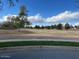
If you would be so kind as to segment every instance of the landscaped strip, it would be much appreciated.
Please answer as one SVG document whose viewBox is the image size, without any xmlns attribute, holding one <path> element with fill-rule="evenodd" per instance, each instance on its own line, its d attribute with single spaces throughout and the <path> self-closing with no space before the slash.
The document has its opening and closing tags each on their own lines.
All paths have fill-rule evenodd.
<svg viewBox="0 0 79 59">
<path fill-rule="evenodd" d="M 59 41 L 18 41 L 14 42 L 0 42 L 0 47 L 9 47 L 22 46 L 40 46 L 44 45 L 49 46 L 77 46 L 78 47 L 79 46 L 79 42 L 71 42 Z"/>
</svg>

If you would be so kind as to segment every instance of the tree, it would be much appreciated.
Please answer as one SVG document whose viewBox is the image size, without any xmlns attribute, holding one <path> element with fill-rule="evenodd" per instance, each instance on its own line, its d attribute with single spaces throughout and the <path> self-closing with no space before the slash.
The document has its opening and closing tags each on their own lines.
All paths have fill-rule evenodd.
<svg viewBox="0 0 79 59">
<path fill-rule="evenodd" d="M 11 16 L 7 17 L 7 22 L 9 22 L 9 23 L 8 28 L 9 26 L 9 25 L 13 25 L 14 28 L 24 28 L 26 26 L 27 26 L 26 29 L 28 26 L 26 25 L 30 25 L 30 23 L 27 19 L 27 12 L 25 11 L 27 11 L 25 6 L 21 6 L 20 11 L 18 16 Z M 7 24 L 6 22 L 5 24 Z"/>
<path fill-rule="evenodd" d="M 0 10 L 2 10 L 2 9 L 5 5 L 5 3 L 8 4 L 9 7 L 11 7 L 15 6 L 18 1 L 19 3 L 19 0 L 8 0 L 2 1 L 4 0 L 0 0 Z M 4 2 L 6 1 L 7 1 L 8 2 Z"/>
<path fill-rule="evenodd" d="M 15 27 L 13 23 L 9 22 L 4 22 L 1 26 L 2 29 L 15 29 Z"/>
<path fill-rule="evenodd" d="M 7 18 L 9 23 L 9 26 L 11 22 L 12 24 L 11 25 L 13 25 L 17 28 L 24 28 L 25 26 L 26 24 L 26 26 L 31 24 L 27 19 L 27 11 L 26 6 L 22 5 L 20 8 L 20 11 L 18 16 L 16 17 L 12 16 Z M 18 2 L 20 1 L 18 0 L 5 0 L 9 3 L 6 4 L 9 4 L 10 7 L 13 7 L 17 1 Z M 5 5 L 1 5 L 5 2 L 1 0 L 0 1 L 0 7 L 4 6 Z M 6 21 L 5 24 L 7 24 Z M 16 1 L 16 2 L 15 3 L 15 1 Z"/>
<path fill-rule="evenodd" d="M 53 26 L 56 30 L 57 25 L 55 24 Z"/>
<path fill-rule="evenodd" d="M 75 28 L 78 29 L 79 29 L 79 25 L 75 25 Z"/>
<path fill-rule="evenodd" d="M 35 25 L 35 29 L 40 29 L 40 26 L 39 25 Z"/>
<path fill-rule="evenodd" d="M 17 16 L 9 16 L 8 15 L 7 20 L 6 22 L 9 22 L 9 25 L 13 25 L 14 28 L 20 28 L 20 18 Z M 5 24 L 6 24 L 7 23 L 5 23 Z"/>
<path fill-rule="evenodd" d="M 12 23 L 14 24 L 15 28 L 20 28 L 21 27 L 20 22 L 21 22 L 19 17 L 17 16 L 12 19 Z"/>
<path fill-rule="evenodd" d="M 54 29 L 54 26 L 52 25 L 51 24 L 50 29 Z"/>
<path fill-rule="evenodd" d="M 71 27 L 67 22 L 65 25 L 65 29 L 67 30 L 71 28 Z"/>
<path fill-rule="evenodd" d="M 63 29 L 63 26 L 60 22 L 56 27 L 56 29 L 60 30 Z"/>
<path fill-rule="evenodd" d="M 27 19 L 27 11 L 26 6 L 22 5 L 20 8 L 19 16 L 20 20 L 21 27 L 24 28 L 25 24 L 26 26 L 31 24 Z"/>
<path fill-rule="evenodd" d="M 2 27 L 4 29 L 14 29 L 18 27 L 16 26 L 15 25 L 15 21 L 16 17 L 14 16 L 8 16 L 7 19 L 7 21 L 3 22 Z"/>
<path fill-rule="evenodd" d="M 22 17 L 27 16 L 27 11 L 26 6 L 22 5 L 20 8 L 19 17 Z"/>
<path fill-rule="evenodd" d="M 42 24 L 41 29 L 44 29 L 44 26 Z"/>
<path fill-rule="evenodd" d="M 18 0 L 0 0 L 0 11 L 2 11 L 4 7 L 4 5 L 5 7 L 7 3 L 8 5 L 9 9 L 10 7 L 14 7 L 16 5 L 18 5 L 16 4 L 20 1 Z"/>
</svg>

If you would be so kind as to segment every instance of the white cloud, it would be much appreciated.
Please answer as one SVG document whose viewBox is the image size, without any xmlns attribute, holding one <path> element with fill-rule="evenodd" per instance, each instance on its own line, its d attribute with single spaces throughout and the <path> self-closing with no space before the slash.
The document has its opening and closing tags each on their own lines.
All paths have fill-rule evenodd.
<svg viewBox="0 0 79 59">
<path fill-rule="evenodd" d="M 77 19 L 78 21 L 79 17 L 79 12 L 75 12 L 65 11 L 65 12 L 58 14 L 58 15 L 47 18 L 47 21 L 45 22 L 53 22 L 64 21 L 73 20 Z"/>
<path fill-rule="evenodd" d="M 8 21 L 7 20 L 7 18 L 10 17 L 15 16 L 16 17 L 18 15 L 13 15 L 9 14 L 5 16 L 4 15 L 1 19 L 0 17 L 0 22 Z"/>
<path fill-rule="evenodd" d="M 79 25 L 79 22 L 76 22 L 75 25 Z"/>
<path fill-rule="evenodd" d="M 29 16 L 28 19 L 30 22 L 44 22 L 46 20 L 39 14 L 34 15 L 36 16 Z"/>
<path fill-rule="evenodd" d="M 61 21 L 65 22 L 66 21 L 74 20 L 79 21 L 79 12 L 76 12 L 67 11 L 63 12 L 58 14 L 58 15 L 46 18 L 43 17 L 39 14 L 38 14 L 34 16 L 30 16 L 28 17 L 29 21 L 33 22 L 37 22 L 41 23 L 39 22 L 52 23 L 56 23 Z"/>
<path fill-rule="evenodd" d="M 8 15 L 7 15 L 5 16 L 4 16 L 0 18 L 0 22 L 7 21 L 7 19 Z"/>
</svg>

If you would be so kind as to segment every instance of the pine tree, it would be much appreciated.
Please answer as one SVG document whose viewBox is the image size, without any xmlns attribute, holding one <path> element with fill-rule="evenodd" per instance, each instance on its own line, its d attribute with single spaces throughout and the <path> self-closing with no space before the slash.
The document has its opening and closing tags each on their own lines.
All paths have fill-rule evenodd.
<svg viewBox="0 0 79 59">
<path fill-rule="evenodd" d="M 29 25 L 30 25 L 30 23 L 27 19 L 27 12 L 26 5 L 25 7 L 24 5 L 20 7 L 19 17 L 20 19 L 20 24 L 21 28 L 24 28 L 25 24 L 26 26 Z"/>
<path fill-rule="evenodd" d="M 61 30 L 63 29 L 63 26 L 60 22 L 56 27 L 56 29 Z"/>
<path fill-rule="evenodd" d="M 67 23 L 65 24 L 65 28 L 66 30 L 70 29 L 71 26 Z"/>
</svg>

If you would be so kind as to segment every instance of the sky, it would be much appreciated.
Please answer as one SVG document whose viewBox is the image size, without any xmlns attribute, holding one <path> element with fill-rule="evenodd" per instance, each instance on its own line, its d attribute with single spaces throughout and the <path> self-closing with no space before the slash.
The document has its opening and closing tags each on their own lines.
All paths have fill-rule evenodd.
<svg viewBox="0 0 79 59">
<path fill-rule="evenodd" d="M 79 10 L 78 6 L 75 2 L 75 0 L 20 0 L 18 4 L 17 2 L 16 4 L 17 5 L 11 8 L 8 7 L 8 4 L 6 0 L 2 0 L 5 1 L 4 6 L 2 11 L 0 11 L 0 22 L 2 22 L 6 20 L 7 18 L 7 16 L 16 15 L 18 15 L 20 6 L 22 5 L 26 5 L 27 8 L 29 12 L 28 13 L 28 19 L 32 24 L 33 25 L 50 25 L 54 24 L 63 23 L 63 24 L 68 23 L 74 25 L 78 25 L 79 23 Z"/>
</svg>

